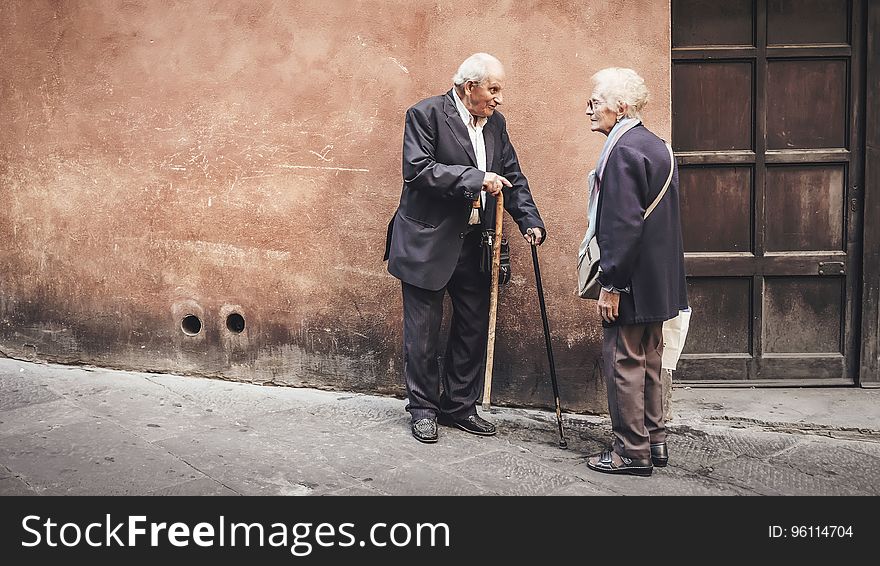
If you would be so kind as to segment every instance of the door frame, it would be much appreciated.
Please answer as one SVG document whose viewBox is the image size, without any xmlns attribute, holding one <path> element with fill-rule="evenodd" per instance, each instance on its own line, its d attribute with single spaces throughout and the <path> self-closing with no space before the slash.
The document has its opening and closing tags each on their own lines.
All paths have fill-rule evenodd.
<svg viewBox="0 0 880 566">
<path fill-rule="evenodd" d="M 880 2 L 868 1 L 864 20 L 867 24 L 864 77 L 865 82 L 864 127 L 864 193 L 862 257 L 862 312 L 859 384 L 863 387 L 880 387 Z"/>
</svg>

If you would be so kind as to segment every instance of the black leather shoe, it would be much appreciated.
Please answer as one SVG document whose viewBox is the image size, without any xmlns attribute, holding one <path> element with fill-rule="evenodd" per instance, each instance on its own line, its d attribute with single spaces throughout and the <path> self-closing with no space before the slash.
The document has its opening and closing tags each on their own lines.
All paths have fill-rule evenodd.
<svg viewBox="0 0 880 566">
<path fill-rule="evenodd" d="M 666 441 L 661 443 L 651 444 L 650 447 L 651 459 L 654 466 L 661 467 L 667 466 L 668 462 L 668 451 Z"/>
<path fill-rule="evenodd" d="M 653 469 L 650 459 L 632 459 L 618 455 L 620 463 L 616 464 L 613 458 L 614 453 L 610 450 L 606 450 L 599 455 L 590 458 L 587 463 L 588 468 L 603 473 L 641 476 L 646 477 L 651 476 Z"/>
<path fill-rule="evenodd" d="M 481 436 L 491 436 L 496 434 L 496 427 L 488 421 L 475 414 L 462 419 L 454 419 L 447 415 L 441 415 L 438 419 L 438 423 L 448 426 L 453 426 L 469 433 Z"/>
<path fill-rule="evenodd" d="M 436 443 L 438 439 L 437 421 L 433 418 L 421 418 L 423 419 L 413 420 L 411 426 L 411 430 L 414 437 L 421 442 L 426 443 Z"/>
</svg>

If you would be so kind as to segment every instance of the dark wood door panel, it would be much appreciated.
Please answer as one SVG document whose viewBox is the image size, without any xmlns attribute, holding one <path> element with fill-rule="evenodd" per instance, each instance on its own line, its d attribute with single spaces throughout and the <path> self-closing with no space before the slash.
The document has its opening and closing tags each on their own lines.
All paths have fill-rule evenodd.
<svg viewBox="0 0 880 566">
<path fill-rule="evenodd" d="M 842 340 L 844 293 L 845 278 L 841 277 L 766 277 L 764 281 L 763 304 L 763 351 L 765 355 L 770 353 L 805 354 L 842 354 Z"/>
<path fill-rule="evenodd" d="M 681 203 L 681 216 L 687 221 L 682 223 L 685 252 L 750 252 L 752 248 L 752 220 L 753 216 L 752 167 L 744 166 L 734 167 L 722 166 L 718 167 L 679 167 Z"/>
<path fill-rule="evenodd" d="M 769 166 L 765 178 L 765 249 L 769 251 L 809 251 L 813 250 L 844 251 L 845 231 L 846 169 L 844 164 Z"/>
<path fill-rule="evenodd" d="M 727 386 L 752 383 L 767 386 L 820 385 L 848 385 L 853 383 L 852 379 L 846 377 L 846 362 L 843 356 L 768 356 L 761 358 L 753 358 L 749 356 L 700 356 L 692 354 L 682 354 L 674 374 L 674 379 L 681 384 Z"/>
<path fill-rule="evenodd" d="M 848 100 L 848 70 L 846 60 L 782 60 L 768 62 L 767 79 L 767 149 L 805 148 L 848 148 L 847 138 Z"/>
<path fill-rule="evenodd" d="M 676 150 L 683 151 L 708 150 L 747 150 L 753 148 L 753 66 L 751 62 L 726 61 L 697 63 L 677 62 L 673 63 L 673 98 L 676 102 L 673 108 L 673 138 Z"/>
<path fill-rule="evenodd" d="M 753 0 L 728 0 L 722 3 L 715 0 L 679 0 L 672 3 L 672 18 L 675 23 L 672 30 L 672 47 L 693 47 L 719 45 L 753 45 L 754 40 L 753 19 Z"/>
<path fill-rule="evenodd" d="M 767 0 L 767 43 L 771 45 L 836 44 L 844 44 L 849 43 L 848 2 L 839 0 Z"/>
<path fill-rule="evenodd" d="M 687 341 L 683 353 L 714 354 L 739 354 L 750 355 L 751 351 L 752 318 L 751 314 L 752 278 L 733 278 L 712 277 L 708 278 L 688 278 L 689 301 L 693 312 Z"/>
<path fill-rule="evenodd" d="M 702 383 L 716 381 L 741 382 L 749 375 L 752 362 L 752 357 L 747 355 L 731 356 L 704 356 L 692 354 L 682 354 L 674 373 L 675 382 L 688 383 Z"/>
<path fill-rule="evenodd" d="M 754 360 L 754 379 L 761 380 L 775 380 L 796 381 L 800 383 L 811 383 L 823 381 L 827 384 L 853 384 L 853 379 L 848 376 L 847 362 L 844 356 L 839 355 L 813 356 L 796 355 L 786 356 L 780 356 L 766 355 L 759 359 Z"/>
</svg>

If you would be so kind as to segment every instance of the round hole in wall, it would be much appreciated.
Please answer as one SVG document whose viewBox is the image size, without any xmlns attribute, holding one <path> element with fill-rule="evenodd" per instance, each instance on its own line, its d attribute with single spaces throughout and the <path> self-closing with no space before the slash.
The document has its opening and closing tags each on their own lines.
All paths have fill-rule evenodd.
<svg viewBox="0 0 880 566">
<path fill-rule="evenodd" d="M 237 313 L 233 313 L 228 315 L 226 321 L 226 325 L 229 331 L 233 333 L 240 333 L 244 330 L 245 326 L 245 319 L 241 314 Z"/>
<path fill-rule="evenodd" d="M 193 336 L 197 335 L 200 331 L 202 327 L 202 321 L 196 316 L 191 314 L 184 317 L 181 322 L 181 329 L 186 335 Z"/>
</svg>

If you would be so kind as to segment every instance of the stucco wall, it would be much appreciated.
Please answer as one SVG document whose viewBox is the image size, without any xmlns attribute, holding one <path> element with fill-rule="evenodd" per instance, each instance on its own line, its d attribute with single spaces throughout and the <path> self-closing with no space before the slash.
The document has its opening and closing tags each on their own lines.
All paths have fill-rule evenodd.
<svg viewBox="0 0 880 566">
<path fill-rule="evenodd" d="M 661 136 L 669 135 L 669 5 L 667 1 L 494 1 L 472 4 L 448 1 L 84 1 L 6 0 L 0 4 L 0 348 L 7 356 L 213 376 L 237 380 L 402 394 L 400 283 L 388 275 L 381 259 L 386 225 L 401 194 L 400 154 L 404 109 L 424 97 L 445 92 L 459 62 L 474 51 L 489 51 L 507 66 L 504 114 L 536 201 L 548 225 L 549 241 L 539 249 L 563 407 L 578 411 L 604 411 L 605 395 L 596 367 L 601 331 L 590 302 L 575 297 L 574 257 L 584 228 L 585 180 L 605 137 L 590 132 L 584 112 L 591 72 L 610 65 L 636 67 L 653 91 L 644 121 Z M 552 396 L 529 248 L 520 237 L 512 238 L 513 280 L 500 294 L 492 404 L 551 406 Z M 189 313 L 199 316 L 204 327 L 193 337 L 182 332 L 181 319 Z M 246 329 L 237 335 L 226 328 L 226 314 L 242 314 Z"/>
</svg>

